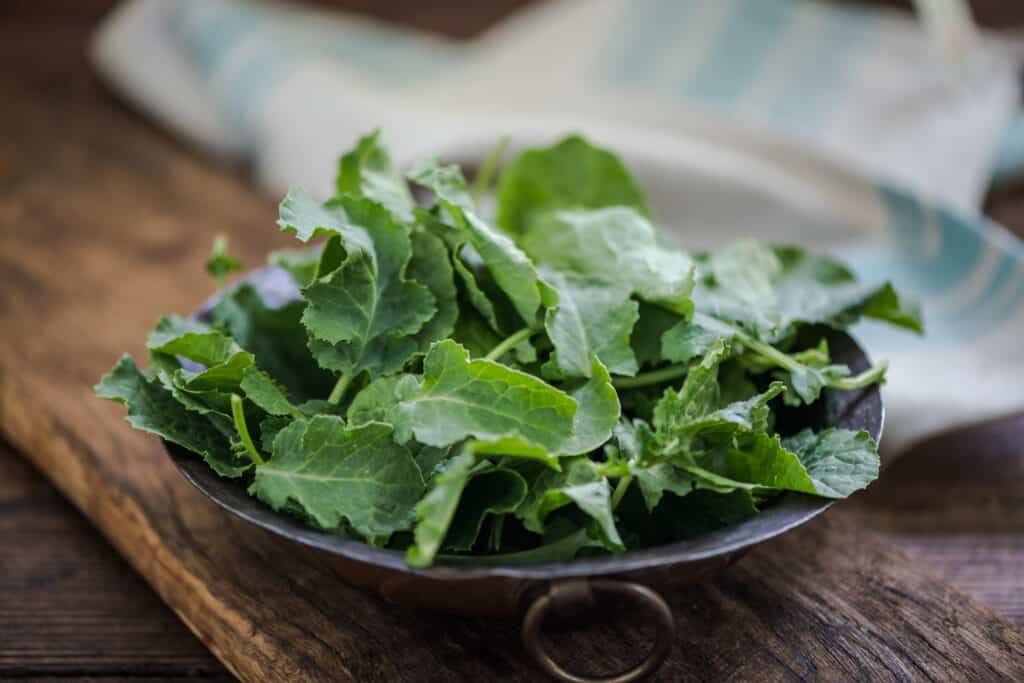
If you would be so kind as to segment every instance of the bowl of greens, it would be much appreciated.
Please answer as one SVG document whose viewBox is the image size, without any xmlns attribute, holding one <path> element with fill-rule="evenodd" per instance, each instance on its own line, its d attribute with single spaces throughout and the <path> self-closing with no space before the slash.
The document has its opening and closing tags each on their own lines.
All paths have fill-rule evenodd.
<svg viewBox="0 0 1024 683">
<path fill-rule="evenodd" d="M 920 332 L 920 315 L 889 283 L 862 283 L 842 264 L 796 247 L 743 241 L 702 252 L 686 252 L 663 242 L 639 185 L 616 156 L 574 135 L 550 147 L 525 150 L 504 166 L 491 190 L 500 152 L 484 161 L 471 185 L 457 166 L 426 159 L 399 175 L 375 132 L 340 158 L 335 195 L 323 203 L 294 187 L 281 203 L 278 226 L 306 245 L 270 254 L 270 265 L 227 287 L 224 276 L 241 267 L 218 242 L 207 265 L 221 289 L 196 315 L 162 317 L 148 339 L 149 368 L 142 372 L 127 354 L 97 386 L 99 396 L 126 404 L 131 425 L 158 435 L 185 476 L 216 503 L 267 530 L 319 551 L 352 581 L 399 603 L 488 615 L 525 614 L 526 647 L 549 672 L 559 673 L 535 637 L 547 610 L 615 591 L 648 605 L 660 626 L 658 644 L 642 675 L 656 665 L 670 641 L 671 613 L 652 589 L 692 581 L 733 561 L 752 545 L 799 525 L 877 478 L 885 362 L 873 364 L 845 330 L 863 317 Z"/>
</svg>

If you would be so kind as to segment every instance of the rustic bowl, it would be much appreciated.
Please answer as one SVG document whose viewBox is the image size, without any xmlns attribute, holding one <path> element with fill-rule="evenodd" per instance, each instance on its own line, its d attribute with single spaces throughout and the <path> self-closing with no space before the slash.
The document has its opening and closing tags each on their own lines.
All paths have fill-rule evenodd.
<svg viewBox="0 0 1024 683">
<path fill-rule="evenodd" d="M 595 595 L 616 593 L 649 609 L 658 630 L 655 647 L 641 665 L 603 681 L 635 681 L 655 671 L 670 649 L 673 628 L 671 612 L 658 592 L 699 581 L 735 562 L 752 547 L 811 520 L 832 505 L 828 500 L 795 493 L 784 493 L 755 516 L 743 522 L 679 542 L 612 555 L 533 565 L 492 565 L 437 562 L 427 569 L 407 567 L 402 551 L 380 548 L 308 528 L 248 495 L 243 481 L 220 478 L 200 459 L 176 445 L 165 443 L 168 453 L 182 474 L 202 493 L 229 512 L 287 540 L 322 551 L 344 580 L 403 606 L 490 617 L 523 617 L 524 643 L 529 653 L 550 676 L 567 681 L 590 681 L 564 671 L 544 651 L 538 635 L 546 612 L 572 613 L 595 602 Z M 820 401 L 799 415 L 801 426 L 821 427 L 834 426 L 866 431 L 877 441 L 881 435 L 885 412 L 877 385 L 855 391 L 825 390 Z M 269 306 L 279 305 L 299 295 L 287 274 L 273 267 L 256 270 L 245 279 L 258 289 Z M 834 360 L 858 372 L 870 366 L 869 358 L 849 335 L 831 330 L 827 337 Z M 200 320 L 208 315 L 213 299 L 195 314 Z"/>
</svg>

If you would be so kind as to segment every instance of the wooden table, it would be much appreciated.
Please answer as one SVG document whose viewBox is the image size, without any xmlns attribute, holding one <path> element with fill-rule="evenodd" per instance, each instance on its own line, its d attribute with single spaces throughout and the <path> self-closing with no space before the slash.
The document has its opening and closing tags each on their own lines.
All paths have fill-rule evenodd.
<svg viewBox="0 0 1024 683">
<path fill-rule="evenodd" d="M 991 679 L 1024 672 L 1024 639 L 1012 624 L 1024 623 L 1024 419 L 1002 421 L 929 441 L 901 459 L 872 490 L 835 509 L 821 521 L 764 547 L 712 584 L 672 598 L 691 655 L 671 661 L 664 680 L 747 675 L 778 679 L 862 677 Z M 6 3 L 0 11 L 0 239 L 0 320 L 12 320 L 29 306 L 39 313 L 33 324 L 2 332 L 19 339 L 0 356 L 0 424 L 43 469 L 61 464 L 38 454 L 57 439 L 73 450 L 91 447 L 56 423 L 45 433 L 18 409 L 33 398 L 13 395 L 20 363 L 47 362 L 46 370 L 79 385 L 95 381 L 75 363 L 102 346 L 88 316 L 110 306 L 69 282 L 55 290 L 39 269 L 64 265 L 47 262 L 34 245 L 52 240 L 86 240 L 106 219 L 116 232 L 141 215 L 146 224 L 125 245 L 140 259 L 199 261 L 215 228 L 239 232 L 254 222 L 269 226 L 274 206 L 244 188 L 241 181 L 198 159 L 114 101 L 90 76 L 81 54 L 88 31 L 109 1 Z M 0 446 L 0 679 L 227 679 L 231 675 L 52 485 L 7 444 Z M 413 617 L 380 607 L 384 623 L 416 622 L 393 638 L 368 628 L 383 650 L 416 638 L 453 661 L 424 660 L 425 672 L 437 679 L 480 677 L 478 657 L 507 661 L 509 679 L 528 680 L 532 673 L 515 665 L 514 630 L 456 619 Z M 420 3 L 336 2 L 453 35 L 469 35 L 520 2 L 447 4 L 427 12 Z M 1024 188 L 1000 192 L 989 200 L 990 214 L 1024 231 Z M 66 354 L 59 364 L 30 338 L 54 339 L 43 318 L 50 312 L 68 322 Z M 67 476 L 49 472 L 90 517 L 110 529 L 109 515 Z M 214 648 L 221 642 L 208 623 L 176 604 L 178 611 Z M 384 663 L 371 670 L 349 661 L 337 675 L 386 680 Z M 372 654 L 324 635 L 324 652 L 309 654 L 311 664 L 332 652 Z M 980 2 L 988 20 L 1023 19 L 1020 9 Z M 169 286 L 158 280 L 125 282 L 126 298 L 148 298 L 147 288 Z M 54 297 L 74 294 L 95 307 L 70 316 Z M 613 664 L 623 647 L 602 654 L 584 639 L 576 644 L 593 660 Z M 191 197 L 210 224 L 189 223 L 178 216 L 198 217 L 172 202 Z M 151 570 L 139 553 L 121 546 L 137 568 Z M 416 658 L 386 651 L 376 655 L 410 665 Z M 374 610 L 379 606 L 352 594 L 353 609 Z M 849 601 L 822 615 L 819 603 L 824 599 Z M 166 599 L 176 590 L 160 572 L 159 590 Z M 184 227 L 197 235 L 182 247 L 176 230 Z M 273 585 L 254 581 L 253 591 L 266 596 Z M 724 647 L 721 639 L 750 640 L 746 646 Z M 319 575 L 303 567 L 295 581 Z M 255 263 L 264 244 L 245 255 Z M 592 642 L 607 642 L 608 634 L 598 631 Z M 146 442 L 125 435 L 124 445 Z M 301 582 L 285 590 L 304 594 Z"/>
</svg>

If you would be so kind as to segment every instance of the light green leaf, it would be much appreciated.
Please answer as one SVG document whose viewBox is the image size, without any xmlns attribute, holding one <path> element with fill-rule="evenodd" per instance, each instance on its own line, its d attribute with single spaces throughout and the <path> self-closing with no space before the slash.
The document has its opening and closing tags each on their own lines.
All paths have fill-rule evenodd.
<svg viewBox="0 0 1024 683">
<path fill-rule="evenodd" d="M 178 316 L 164 316 L 158 322 L 156 327 L 149 335 L 146 346 L 151 351 L 176 356 L 181 356 L 205 366 L 212 366 L 223 362 L 231 355 L 241 350 L 237 343 L 231 338 L 197 321 L 184 319 Z"/>
<path fill-rule="evenodd" d="M 437 446 L 448 445 L 469 436 L 485 440 L 496 440 L 515 433 L 543 447 L 556 450 L 569 437 L 577 405 L 571 397 L 533 376 L 484 359 L 470 361 L 467 351 L 453 340 L 445 340 L 434 345 L 425 358 L 423 382 L 419 383 L 410 378 L 399 385 L 402 401 L 390 412 L 398 440 L 403 443 L 414 435 L 420 442 Z"/>
<path fill-rule="evenodd" d="M 365 197 L 375 201 L 387 208 L 397 219 L 411 221 L 414 204 L 412 196 L 404 179 L 394 171 L 389 155 L 380 140 L 380 131 L 378 130 L 359 139 L 355 148 L 340 158 L 336 186 L 337 195 L 349 194 Z"/>
<path fill-rule="evenodd" d="M 794 453 L 806 470 L 817 494 L 828 497 L 839 498 L 845 497 L 857 490 L 864 488 L 878 477 L 880 463 L 875 442 L 866 431 L 853 431 L 837 428 L 828 428 L 816 434 L 807 428 L 794 436 L 784 438 L 781 443 L 784 448 Z"/>
<path fill-rule="evenodd" d="M 554 362 L 564 377 L 590 377 L 592 357 L 596 356 L 612 374 L 633 376 L 639 368 L 630 343 L 630 336 L 639 316 L 637 302 L 630 299 L 629 289 L 595 280 L 551 271 L 544 273 L 545 282 L 556 294 L 546 298 L 545 328 L 555 348 Z"/>
<path fill-rule="evenodd" d="M 468 189 L 466 181 L 459 167 L 455 165 L 442 165 L 437 158 L 431 158 L 414 163 L 407 174 L 408 179 L 418 185 L 433 191 L 437 199 L 471 212 L 476 210 L 475 204 Z"/>
<path fill-rule="evenodd" d="M 271 415 L 288 416 L 298 416 L 298 410 L 289 400 L 284 389 L 279 385 L 265 372 L 254 366 L 245 368 L 239 387 L 248 399 L 260 408 Z"/>
<path fill-rule="evenodd" d="M 538 461 L 556 471 L 561 470 L 558 455 L 517 435 L 513 435 L 497 439 L 484 441 L 478 440 L 472 441 L 465 446 L 467 450 L 477 455 L 500 456 L 519 458 Z"/>
<path fill-rule="evenodd" d="M 372 254 L 373 246 L 370 236 L 364 227 L 350 219 L 345 208 L 346 202 L 340 199 L 333 199 L 322 205 L 314 200 L 305 190 L 299 187 L 292 187 L 279 207 L 278 225 L 282 231 L 294 233 L 301 241 L 306 242 L 323 235 L 338 235 L 342 244 L 347 252 L 363 252 Z"/>
<path fill-rule="evenodd" d="M 406 552 L 406 562 L 412 567 L 425 567 L 430 565 L 439 550 L 454 516 L 464 489 L 473 470 L 480 465 L 473 454 L 467 452 L 459 455 L 449 461 L 445 470 L 434 478 L 434 485 L 426 495 L 416 506 L 416 523 L 414 533 L 415 543 Z"/>
<path fill-rule="evenodd" d="M 537 216 L 521 241 L 524 251 L 539 263 L 547 263 L 557 268 L 599 278 L 613 276 L 616 280 L 643 300 L 660 305 L 682 315 L 687 315 L 694 310 L 690 295 L 694 285 L 694 264 L 688 255 L 659 245 L 653 225 L 633 208 L 613 207 L 599 210 L 565 210 Z"/>
<path fill-rule="evenodd" d="M 310 284 L 316 274 L 320 260 L 321 252 L 320 248 L 308 248 L 306 249 L 282 249 L 271 252 L 268 257 L 268 263 L 273 266 L 281 268 L 290 274 L 297 287 L 303 288 Z"/>
<path fill-rule="evenodd" d="M 629 172 L 615 154 L 593 146 L 579 136 L 570 136 L 552 147 L 528 150 L 522 153 L 507 166 L 500 177 L 497 191 L 499 207 L 498 223 L 505 232 L 520 234 L 528 230 L 535 215 L 561 209 L 596 209 L 613 206 L 632 207 L 644 215 L 649 214 L 645 198 Z"/>
<path fill-rule="evenodd" d="M 698 310 L 725 322 L 737 325 L 760 340 L 774 342 L 792 335 L 801 324 L 823 324 L 843 330 L 863 316 L 875 318 L 917 332 L 922 332 L 920 313 L 916 305 L 901 299 L 891 285 L 859 282 L 849 270 L 834 260 L 809 254 L 799 247 L 771 246 L 749 241 L 742 241 L 696 256 L 698 275 L 694 296 Z"/>
<path fill-rule="evenodd" d="M 666 390 L 664 395 L 655 408 L 653 423 L 660 438 L 665 441 L 685 435 L 689 430 L 689 425 L 712 412 L 716 408 L 719 398 L 719 387 L 717 381 L 717 371 L 719 364 L 729 356 L 730 348 L 719 340 L 705 355 L 701 361 L 689 369 L 682 387 L 678 392 L 670 388 Z"/>
<path fill-rule="evenodd" d="M 355 395 L 347 410 L 347 419 L 353 426 L 373 421 L 386 422 L 389 412 L 398 402 L 397 387 L 400 382 L 410 375 L 401 374 L 375 378 Z"/>
<path fill-rule="evenodd" d="M 578 406 L 573 421 L 572 436 L 557 449 L 561 454 L 574 455 L 588 453 L 597 449 L 609 439 L 620 417 L 621 410 L 617 393 L 614 388 L 608 371 L 598 359 L 594 358 L 592 362 L 591 379 L 571 394 Z"/>
<path fill-rule="evenodd" d="M 414 518 L 414 509 L 424 490 L 424 484 L 418 467 L 407 449 L 394 443 L 390 426 L 377 422 L 349 428 L 341 417 L 327 415 L 319 415 L 307 420 L 297 420 L 276 435 L 271 460 L 256 469 L 250 492 L 278 511 L 290 501 L 298 505 L 322 528 L 333 529 L 345 522 L 355 531 L 367 538 L 389 537 L 394 532 L 410 528 Z"/>
</svg>

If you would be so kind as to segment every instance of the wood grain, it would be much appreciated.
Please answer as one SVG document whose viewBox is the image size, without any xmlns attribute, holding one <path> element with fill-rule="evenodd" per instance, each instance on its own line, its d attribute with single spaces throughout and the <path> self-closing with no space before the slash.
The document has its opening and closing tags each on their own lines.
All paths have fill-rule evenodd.
<svg viewBox="0 0 1024 683">
<path fill-rule="evenodd" d="M 10 677 L 39 679 L 51 676 L 70 678 L 125 676 L 168 679 L 187 676 L 222 681 L 228 676 L 221 665 L 99 535 L 82 516 L 6 444 L 0 443 L 0 540 L 5 549 L 17 549 L 0 557 L 0 680 Z"/>
<path fill-rule="evenodd" d="M 873 487 L 853 501 L 850 509 L 863 524 L 975 597 L 1018 624 L 1024 624 L 1024 437 L 1024 416 L 999 420 L 932 437 L 899 459 Z"/>
<path fill-rule="evenodd" d="M 408 612 L 344 585 L 315 554 L 301 553 L 232 518 L 201 498 L 177 474 L 154 439 L 128 429 L 121 408 L 95 400 L 90 387 L 123 349 L 138 353 L 156 311 L 188 311 L 206 295 L 210 285 L 199 273 L 213 232 L 227 231 L 250 263 L 285 240 L 274 233 L 272 204 L 248 191 L 240 180 L 206 166 L 107 99 L 70 64 L 74 51 L 43 53 L 27 74 L 0 83 L 0 254 L 0 423 L 11 441 L 76 504 L 211 650 L 244 680 L 495 680 L 526 681 L 538 678 L 519 651 L 515 625 Z M 680 628 L 673 656 L 659 677 L 663 680 L 1019 680 L 1024 678 L 1024 638 L 1008 624 L 865 530 L 850 505 L 760 549 L 715 582 L 670 596 Z M 630 661 L 648 640 L 642 629 L 626 621 L 552 635 L 570 666 L 608 671 Z M 27 31 L 0 42 L 0 57 L 11 60 L 34 52 L 40 35 Z"/>
</svg>

